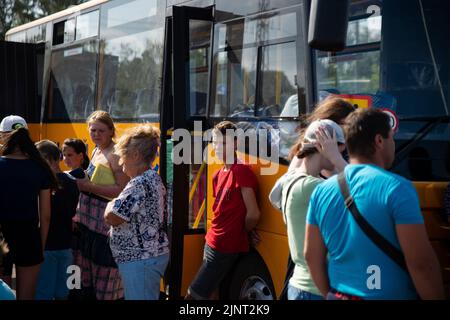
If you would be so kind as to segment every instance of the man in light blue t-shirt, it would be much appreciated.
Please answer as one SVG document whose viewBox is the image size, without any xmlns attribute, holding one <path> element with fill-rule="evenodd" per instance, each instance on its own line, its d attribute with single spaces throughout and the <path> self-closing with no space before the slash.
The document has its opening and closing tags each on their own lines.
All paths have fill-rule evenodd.
<svg viewBox="0 0 450 320">
<path fill-rule="evenodd" d="M 393 245 L 401 250 L 405 258 L 409 273 L 401 268 L 369 239 L 356 222 L 346 206 L 335 175 L 317 187 L 311 197 L 307 217 L 305 244 L 305 257 L 313 279 L 322 294 L 330 299 L 418 299 L 444 299 L 444 292 L 440 268 L 435 254 L 429 242 L 415 189 L 409 181 L 385 170 L 392 165 L 395 155 L 395 146 L 388 116 L 380 110 L 368 109 L 355 112 L 349 116 L 345 130 L 347 147 L 350 157 L 350 163 L 344 171 L 350 192 L 359 211 L 368 223 Z"/>
</svg>

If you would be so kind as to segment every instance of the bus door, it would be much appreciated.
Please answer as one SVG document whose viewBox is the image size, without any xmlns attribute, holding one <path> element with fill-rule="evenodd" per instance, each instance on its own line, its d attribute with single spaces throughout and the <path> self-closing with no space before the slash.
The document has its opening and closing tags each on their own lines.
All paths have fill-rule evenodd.
<svg viewBox="0 0 450 320">
<path fill-rule="evenodd" d="M 169 297 L 178 298 L 186 294 L 188 286 L 193 279 L 202 262 L 206 223 L 206 165 L 203 160 L 203 151 L 208 143 L 203 140 L 203 132 L 207 129 L 206 122 L 210 69 L 213 17 L 213 8 L 199 8 L 180 6 L 173 6 L 173 17 L 169 18 L 166 30 L 166 45 L 171 45 L 172 56 L 167 52 L 170 48 L 166 48 L 166 57 L 165 76 L 172 75 L 172 81 L 164 80 L 164 100 L 163 104 L 165 109 L 172 103 L 170 119 L 167 110 L 162 128 L 170 128 L 167 124 L 173 120 L 172 130 L 167 137 L 165 146 L 167 182 L 171 180 L 169 206 L 171 211 L 171 260 L 169 268 Z M 170 36 L 172 41 L 168 43 Z"/>
<path fill-rule="evenodd" d="M 0 111 L 0 119 L 11 114 L 16 114 L 25 118 L 27 122 L 33 141 L 39 140 L 39 127 L 41 107 L 42 91 L 42 74 L 43 58 L 45 50 L 45 45 L 4 41 L 0 41 L 0 68 L 1 72 L 0 79 L 0 100 L 2 104 Z"/>
</svg>

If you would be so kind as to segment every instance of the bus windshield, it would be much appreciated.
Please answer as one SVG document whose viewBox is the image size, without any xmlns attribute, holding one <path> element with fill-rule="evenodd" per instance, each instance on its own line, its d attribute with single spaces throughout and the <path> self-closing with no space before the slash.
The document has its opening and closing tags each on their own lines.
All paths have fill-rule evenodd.
<svg viewBox="0 0 450 320">
<path fill-rule="evenodd" d="M 442 118 L 449 115 L 450 79 L 450 62 L 447 57 L 450 53 L 450 44 L 441 31 L 450 29 L 449 15 L 450 3 L 442 1 L 390 1 L 369 0 L 351 2 L 347 41 L 347 46 L 344 51 L 334 54 L 317 51 L 315 55 L 316 91 L 319 100 L 330 94 L 338 94 L 351 99 L 361 107 L 372 107 L 389 109 L 395 112 L 399 120 L 399 126 L 396 135 L 397 150 L 408 144 L 427 123 L 431 119 Z M 414 180 L 448 180 L 450 176 L 450 124 L 443 120 L 412 146 L 404 159 L 398 159 L 393 171 Z"/>
</svg>

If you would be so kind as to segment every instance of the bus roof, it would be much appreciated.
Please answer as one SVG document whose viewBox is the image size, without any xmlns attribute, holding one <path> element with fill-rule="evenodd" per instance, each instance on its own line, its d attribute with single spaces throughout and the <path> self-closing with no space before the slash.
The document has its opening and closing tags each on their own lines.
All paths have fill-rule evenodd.
<svg viewBox="0 0 450 320">
<path fill-rule="evenodd" d="M 7 37 L 12 34 L 46 23 L 81 11 L 98 5 L 110 1 L 108 0 L 93 0 L 74 6 L 72 6 L 66 9 L 50 15 L 33 21 L 16 27 L 11 29 L 7 31 L 6 36 Z"/>
</svg>

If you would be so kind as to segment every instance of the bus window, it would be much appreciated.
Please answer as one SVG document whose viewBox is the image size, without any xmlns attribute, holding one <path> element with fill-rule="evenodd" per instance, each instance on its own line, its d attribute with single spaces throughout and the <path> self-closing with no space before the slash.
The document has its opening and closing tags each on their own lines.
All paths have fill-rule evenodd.
<svg viewBox="0 0 450 320">
<path fill-rule="evenodd" d="M 297 94 L 298 66 L 297 39 L 303 35 L 297 31 L 301 25 L 297 18 L 300 12 L 299 8 L 294 8 L 285 12 L 272 12 L 237 20 L 233 20 L 216 24 L 212 74 L 211 111 L 211 117 L 237 117 L 241 118 L 254 117 L 299 117 L 298 104 L 295 113 L 282 111 L 289 98 Z M 299 83 L 305 83 L 304 79 L 299 79 Z M 303 71 L 300 77 L 304 78 L 305 73 Z M 296 109 L 292 104 L 292 109 Z"/>
<path fill-rule="evenodd" d="M 46 40 L 46 24 L 43 24 L 18 32 L 11 34 L 6 37 L 6 41 L 18 42 L 33 43 L 45 42 Z"/>
<path fill-rule="evenodd" d="M 28 43 L 32 43 L 45 42 L 46 38 L 46 24 L 42 24 L 26 30 L 26 42 Z"/>
<path fill-rule="evenodd" d="M 49 88 L 49 95 L 47 102 L 48 118 L 52 120 L 70 121 L 83 120 L 94 110 L 98 52 L 98 41 L 94 40 L 82 45 L 53 51 L 51 61 L 51 78 Z"/>
<path fill-rule="evenodd" d="M 75 37 L 75 18 L 70 18 L 70 19 L 56 23 L 54 24 L 53 29 L 53 46 L 74 41 Z"/>
<path fill-rule="evenodd" d="M 399 119 L 399 126 L 395 137 L 398 153 L 392 170 L 408 179 L 436 181 L 450 179 L 450 126 L 447 120 L 433 127 L 427 134 L 417 139 L 419 133 L 434 121 L 447 118 L 450 113 L 449 102 L 450 92 L 449 63 L 447 58 L 450 54 L 450 45 L 441 30 L 450 30 L 450 22 L 448 15 L 450 4 L 444 1 L 413 1 L 401 0 L 393 2 L 388 1 L 368 0 L 366 1 L 352 1 L 350 8 L 351 15 L 347 40 L 347 48 L 341 53 L 335 55 L 316 51 L 316 83 L 319 99 L 330 93 L 361 95 L 366 101 L 364 105 L 379 108 L 388 108 L 394 111 Z"/>
<path fill-rule="evenodd" d="M 162 71 L 164 28 L 164 4 L 160 1 L 140 1 L 120 2 L 120 6 L 115 2 L 110 2 L 104 5 L 102 12 L 100 31 L 101 45 L 101 53 L 99 69 L 99 103 L 101 108 L 107 111 L 116 119 L 122 120 L 140 118 L 155 121 L 159 118 L 160 86 Z"/>
<path fill-rule="evenodd" d="M 7 41 L 18 42 L 26 42 L 26 32 L 25 30 L 23 31 L 14 33 L 14 34 L 9 35 Z"/>
<path fill-rule="evenodd" d="M 257 115 L 269 117 L 284 116 L 299 117 L 298 106 L 296 109 L 290 107 L 291 105 L 287 102 L 290 97 L 297 95 L 296 80 L 297 69 L 296 56 L 296 46 L 294 42 L 280 44 L 263 47 L 260 87 L 262 97 L 261 104 L 257 111 Z"/>
<path fill-rule="evenodd" d="M 380 51 L 381 29 L 382 18 L 380 14 L 381 8 L 378 1 L 353 1 L 350 8 L 351 16 L 349 23 L 347 35 L 347 47 L 342 53 L 336 54 L 331 54 L 317 51 L 316 70 L 318 91 L 347 94 L 374 94 L 380 89 Z"/>
<path fill-rule="evenodd" d="M 329 91 L 333 93 L 357 94 L 358 93 L 376 93 L 379 89 L 380 81 L 379 77 L 380 71 L 380 55 L 379 51 L 367 51 L 369 52 L 354 53 L 332 56 L 328 56 L 324 54 L 319 54 L 316 65 L 317 81 L 318 91 Z"/>
<path fill-rule="evenodd" d="M 77 17 L 76 26 L 76 40 L 79 40 L 99 35 L 98 34 L 99 18 L 99 12 L 100 11 L 97 10 L 81 15 Z"/>
<path fill-rule="evenodd" d="M 377 6 L 368 6 L 366 10 L 365 14 L 361 13 L 363 16 L 370 15 L 368 18 L 358 19 L 349 21 L 348 25 L 347 38 L 346 42 L 347 46 L 351 46 L 363 44 L 379 42 L 381 39 L 381 16 L 379 11 L 377 11 L 381 9 Z"/>
<path fill-rule="evenodd" d="M 268 15 L 264 15 L 256 19 L 249 18 L 246 21 L 243 38 L 243 44 L 249 44 L 261 42 L 265 42 L 284 38 L 295 37 L 297 33 L 296 22 L 296 15 L 295 11 L 290 13 L 279 14 L 274 16 Z"/>
<path fill-rule="evenodd" d="M 144 19 L 154 16 L 158 13 L 158 7 L 157 0 L 135 0 L 133 1 L 119 1 L 120 4 L 115 4 L 108 7 L 106 15 L 106 28 L 112 28 L 132 22 L 138 21 Z M 161 0 L 160 3 L 161 6 Z"/>
<path fill-rule="evenodd" d="M 447 38 L 443 36 L 443 30 L 450 30 L 450 21 L 447 16 L 450 11 L 450 3 L 446 1 L 427 1 L 415 2 L 403 11 L 400 6 L 407 4 L 401 0 L 398 7 L 386 2 L 383 8 L 383 19 L 382 58 L 383 90 L 393 96 L 397 102 L 395 110 L 400 118 L 399 130 L 396 136 L 398 150 L 413 140 L 424 127 L 449 116 L 450 112 L 450 79 L 449 75 L 450 65 L 448 58 L 450 54 L 450 45 Z M 448 181 L 450 177 L 450 126 L 448 121 L 436 126 L 418 142 L 412 144 L 408 151 L 397 157 L 394 171 L 414 180 L 437 181 L 441 180 Z M 424 116 L 430 119 L 412 121 L 411 118 Z"/>
<path fill-rule="evenodd" d="M 267 0 L 263 1 L 259 0 L 239 1 L 238 4 L 236 2 L 228 0 L 215 0 L 216 10 L 216 15 L 217 21 L 221 21 L 230 19 L 230 16 L 235 17 L 240 17 L 253 15 L 260 12 L 267 11 L 296 6 L 301 3 L 306 1 L 300 0 Z"/>
<path fill-rule="evenodd" d="M 212 91 L 214 104 L 212 106 L 212 116 L 218 116 L 245 117 L 254 116 L 255 93 L 256 83 L 256 64 L 257 48 L 249 48 L 238 50 L 231 50 L 217 53 L 214 59 L 213 66 L 214 66 L 213 73 L 213 83 L 216 90 Z"/>
<path fill-rule="evenodd" d="M 202 116 L 206 115 L 208 85 L 209 55 L 211 26 L 211 22 L 198 20 L 190 20 L 189 23 L 190 56 L 189 63 L 190 70 L 189 74 L 190 80 L 190 114 L 193 116 Z"/>
</svg>

